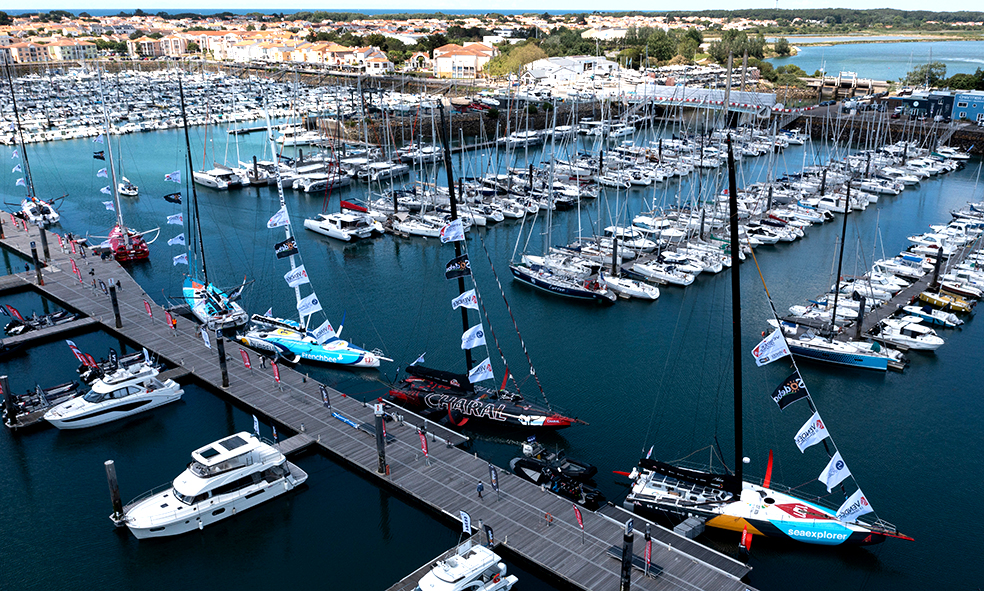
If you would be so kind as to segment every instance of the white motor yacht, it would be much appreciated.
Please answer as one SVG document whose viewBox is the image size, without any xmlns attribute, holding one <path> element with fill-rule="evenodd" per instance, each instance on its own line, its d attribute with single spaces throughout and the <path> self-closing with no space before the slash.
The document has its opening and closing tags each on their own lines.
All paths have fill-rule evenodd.
<svg viewBox="0 0 984 591">
<path fill-rule="evenodd" d="M 369 238 L 375 235 L 384 233 L 382 224 L 374 219 L 366 213 L 342 211 L 328 214 L 319 214 L 313 219 L 309 218 L 304 220 L 304 227 L 308 229 L 335 239 L 346 241 Z"/>
<path fill-rule="evenodd" d="M 934 351 L 944 344 L 944 340 L 932 329 L 921 324 L 922 318 L 917 316 L 907 316 L 899 319 L 893 318 L 882 320 L 879 332 L 874 338 L 904 349 Z"/>
<path fill-rule="evenodd" d="M 599 273 L 599 280 L 602 282 L 612 291 L 623 297 L 655 300 L 659 298 L 660 293 L 658 287 L 647 283 L 618 276 L 608 275 L 601 271 Z"/>
<path fill-rule="evenodd" d="M 45 413 L 44 419 L 59 429 L 74 429 L 95 426 L 137 414 L 180 399 L 184 391 L 173 379 L 162 381 L 158 379 L 159 370 L 146 363 L 142 363 L 125 369 L 122 368 L 93 382 L 91 390 L 82 396 L 57 405 Z"/>
<path fill-rule="evenodd" d="M 518 577 L 506 574 L 507 567 L 491 549 L 468 540 L 436 561 L 429 572 L 420 579 L 414 591 L 509 591 L 518 581 Z"/>
<path fill-rule="evenodd" d="M 247 432 L 241 432 L 192 451 L 192 461 L 184 471 L 162 490 L 152 491 L 128 504 L 119 522 L 126 525 L 138 539 L 176 535 L 199 529 L 283 494 L 301 485 L 307 478 L 307 474 L 292 463 L 274 446 Z"/>
</svg>

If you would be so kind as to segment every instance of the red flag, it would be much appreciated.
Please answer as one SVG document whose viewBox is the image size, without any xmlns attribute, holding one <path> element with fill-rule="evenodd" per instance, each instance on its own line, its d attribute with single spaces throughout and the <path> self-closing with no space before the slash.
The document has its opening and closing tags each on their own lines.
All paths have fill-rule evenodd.
<svg viewBox="0 0 984 591">
<path fill-rule="evenodd" d="M 277 383 L 280 383 L 280 377 L 278 364 L 276 362 L 272 362 L 271 364 L 273 371 L 274 377 Z"/>
<path fill-rule="evenodd" d="M 648 572 L 651 561 L 652 541 L 651 539 L 646 541 L 645 554 L 646 570 L 648 574 Z"/>
<path fill-rule="evenodd" d="M 78 278 L 81 283 L 82 280 L 81 275 L 74 259 L 70 259 L 71 261 L 72 268 L 73 272 Z"/>
<path fill-rule="evenodd" d="M 341 209 L 347 209 L 355 211 L 363 212 L 364 213 L 368 211 L 366 207 L 360 206 L 344 200 L 341 200 Z"/>
<path fill-rule="evenodd" d="M 69 344 L 70 349 L 76 357 L 79 362 L 83 364 L 88 365 L 85 357 L 77 347 L 72 341 L 65 341 Z"/>
<path fill-rule="evenodd" d="M 579 509 L 576 505 L 576 504 L 571 505 L 573 506 L 576 517 L 578 524 L 583 531 L 584 529 L 583 521 L 582 519 L 582 515 Z"/>
<path fill-rule="evenodd" d="M 168 326 L 170 327 L 174 326 L 173 319 L 169 311 L 165 310 L 165 319 Z"/>
<path fill-rule="evenodd" d="M 743 529 L 740 542 L 740 548 L 741 548 L 747 551 L 750 550 L 753 534 L 749 533 L 746 525 Z"/>
<path fill-rule="evenodd" d="M 151 307 L 148 301 L 144 299 L 144 303 L 147 314 L 153 319 L 153 315 Z"/>
<path fill-rule="evenodd" d="M 76 247 L 76 243 L 73 239 L 73 241 L 71 241 L 71 245 L 72 253 L 75 254 L 77 253 Z"/>
<path fill-rule="evenodd" d="M 251 364 L 248 352 L 247 353 L 244 349 L 240 349 L 241 357 L 242 357 L 245 368 L 250 369 L 251 369 Z"/>
<path fill-rule="evenodd" d="M 426 458 L 428 455 L 428 449 L 426 437 L 425 433 L 422 430 L 418 429 L 418 434 L 420 439 L 422 451 Z"/>
<path fill-rule="evenodd" d="M 56 233 L 55 234 L 56 238 L 57 237 L 59 245 L 59 249 L 63 247 L 63 239 L 61 235 Z"/>
<path fill-rule="evenodd" d="M 91 355 L 87 354 L 83 354 L 85 358 L 84 361 L 85 365 L 94 368 L 98 366 L 97 363 Z"/>
<path fill-rule="evenodd" d="M 12 316 L 18 320 L 24 323 L 24 319 L 17 309 L 12 306 L 8 304 L 6 306 Z"/>
</svg>

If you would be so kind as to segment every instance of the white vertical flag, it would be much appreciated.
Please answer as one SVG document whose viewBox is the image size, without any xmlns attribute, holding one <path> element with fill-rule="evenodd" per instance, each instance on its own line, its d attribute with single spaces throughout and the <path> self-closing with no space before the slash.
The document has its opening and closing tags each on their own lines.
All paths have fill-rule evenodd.
<svg viewBox="0 0 984 591">
<path fill-rule="evenodd" d="M 268 220 L 267 225 L 268 228 L 274 228 L 288 225 L 289 220 L 286 208 L 284 205 Z"/>
<path fill-rule="evenodd" d="M 206 346 L 211 349 L 210 339 L 207 328 L 203 325 L 200 329 L 200 333 L 203 340 Z"/>
<path fill-rule="evenodd" d="M 97 171 L 97 175 L 96 173 L 97 178 L 108 178 L 108 173 L 107 168 L 104 167 Z"/>
<path fill-rule="evenodd" d="M 100 189 L 101 193 L 109 195 L 113 194 L 112 193 L 110 186 L 106 186 Z"/>
<path fill-rule="evenodd" d="M 840 453 L 836 452 L 824 470 L 818 478 L 819 481 L 824 483 L 827 487 L 828 493 L 831 492 L 833 487 L 839 484 L 850 475 L 850 471 L 843 460 Z"/>
<path fill-rule="evenodd" d="M 313 293 L 297 303 L 297 309 L 300 316 L 303 317 L 314 313 L 315 312 L 322 310 L 320 303 L 315 293 Z"/>
<path fill-rule="evenodd" d="M 319 344 L 323 344 L 330 339 L 336 336 L 336 334 L 329 320 L 326 320 L 325 322 L 312 332 L 312 334 Z"/>
<path fill-rule="evenodd" d="M 472 289 L 460 295 L 452 300 L 452 308 L 455 310 L 462 306 L 477 310 L 479 309 L 477 299 L 476 290 Z"/>
<path fill-rule="evenodd" d="M 300 265 L 300 266 L 287 272 L 284 276 L 285 281 L 287 282 L 289 287 L 293 288 L 303 284 L 310 283 L 310 281 L 305 269 L 305 265 Z"/>
<path fill-rule="evenodd" d="M 177 214 L 171 215 L 167 217 L 167 224 L 179 225 L 183 225 L 183 214 L 179 213 Z"/>
<path fill-rule="evenodd" d="M 820 442 L 829 435 L 818 413 L 819 412 L 815 412 L 799 431 L 795 437 L 794 440 L 801 452 L 805 452 L 805 449 L 815 444 Z"/>
<path fill-rule="evenodd" d="M 92 140 L 94 144 L 95 143 L 103 144 L 104 142 L 104 136 L 101 132 L 97 137 Z"/>
<path fill-rule="evenodd" d="M 482 324 L 480 324 L 470 328 L 463 333 L 461 348 L 463 349 L 471 349 L 478 346 L 486 344 L 486 339 Z"/>
<path fill-rule="evenodd" d="M 873 510 L 860 489 L 858 489 L 854 494 L 845 501 L 838 510 L 836 515 L 838 519 L 849 522 L 855 522 L 862 515 L 872 512 Z"/>
<path fill-rule="evenodd" d="M 115 211 L 115 206 L 113 201 L 105 201 L 103 202 L 102 202 L 106 209 L 111 211 Z"/>
<path fill-rule="evenodd" d="M 460 218 L 454 220 L 440 229 L 439 237 L 442 243 L 464 240 L 464 229 Z"/>
<path fill-rule="evenodd" d="M 179 264 L 183 264 L 187 265 L 189 264 L 188 259 L 188 253 L 183 253 L 172 258 L 173 265 L 171 266 L 175 266 Z"/>
<path fill-rule="evenodd" d="M 12 152 L 11 155 L 11 159 L 19 159 L 19 150 L 15 148 Z"/>
<path fill-rule="evenodd" d="M 468 372 L 468 376 L 469 382 L 473 383 L 485 380 L 491 379 L 495 376 L 492 371 L 492 367 L 490 362 L 490 358 L 486 358 Z"/>
<path fill-rule="evenodd" d="M 255 414 L 252 416 L 253 420 L 253 429 L 256 436 L 259 437 L 260 434 L 259 429 L 259 422 Z"/>
<path fill-rule="evenodd" d="M 165 174 L 164 180 L 177 183 L 181 182 L 181 171 L 175 171 L 171 173 Z"/>
<path fill-rule="evenodd" d="M 781 329 L 777 329 L 772 333 L 764 338 L 751 352 L 755 360 L 757 366 L 762 366 L 782 357 L 789 355 L 789 350 L 783 335 Z"/>
<path fill-rule="evenodd" d="M 171 246 L 178 245 L 186 245 L 184 233 L 181 233 L 167 241 L 167 244 Z"/>
<path fill-rule="evenodd" d="M 18 186 L 25 186 L 26 188 L 26 183 L 25 179 L 22 177 L 17 179 L 15 185 Z"/>
<path fill-rule="evenodd" d="M 12 172 L 13 173 L 22 172 L 22 169 L 21 164 L 18 163 L 18 164 L 13 167 Z"/>
</svg>

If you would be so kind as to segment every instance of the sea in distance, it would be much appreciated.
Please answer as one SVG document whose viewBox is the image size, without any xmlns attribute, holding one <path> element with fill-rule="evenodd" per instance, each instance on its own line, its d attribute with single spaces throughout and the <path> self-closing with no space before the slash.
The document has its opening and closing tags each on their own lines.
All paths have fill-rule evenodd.
<svg viewBox="0 0 984 591">
<path fill-rule="evenodd" d="M 945 63 L 947 76 L 962 73 L 972 74 L 979 68 L 984 67 L 984 41 L 924 41 L 912 42 L 847 43 L 827 46 L 800 46 L 797 55 L 783 58 L 774 58 L 767 60 L 776 67 L 789 64 L 796 65 L 811 75 L 817 70 L 823 70 L 834 77 L 840 72 L 856 72 L 859 78 L 892 81 L 903 79 L 908 72 L 931 61 Z M 789 37 L 790 43 L 796 45 L 796 39 Z M 814 38 L 810 41 L 818 42 L 820 38 Z"/>
<path fill-rule="evenodd" d="M 454 544 L 460 527 L 374 485 L 371 480 L 311 451 L 295 460 L 311 476 L 305 488 L 193 534 L 143 542 L 113 528 L 102 462 L 115 459 L 125 501 L 172 479 L 185 467 L 190 451 L 230 433 L 253 428 L 249 411 L 214 393 L 190 384 L 182 401 L 136 418 L 80 431 L 0 432 L 0 485 L 3 588 L 26 590 L 203 588 L 215 591 L 292 586 L 383 589 Z M 489 317 L 483 320 L 497 339 L 523 392 L 536 398 L 537 389 L 493 277 L 495 269 L 549 401 L 588 423 L 540 438 L 542 443 L 599 466 L 598 487 L 617 504 L 627 493 L 627 480 L 612 471 L 629 471 L 652 445 L 657 459 L 707 462 L 717 441 L 725 458 L 733 458 L 730 289 L 728 273 L 701 277 L 689 288 L 663 287 L 658 302 L 620 301 L 612 307 L 583 306 L 547 296 L 510 281 L 507 264 L 517 251 L 541 252 L 549 238 L 541 215 L 534 224 L 510 222 L 472 231 L 466 244 Z M 962 330 L 941 331 L 947 342 L 936 354 L 909 353 L 913 363 L 901 374 L 802 365 L 803 377 L 836 444 L 878 515 L 916 539 L 863 548 L 833 548 L 755 539 L 748 584 L 766 590 L 977 588 L 982 510 L 975 493 L 982 466 L 976 445 L 984 412 L 980 391 L 983 324 L 970 317 Z M 425 352 L 428 366 L 463 371 L 459 314 L 449 306 L 458 288 L 442 274 L 454 248 L 439 241 L 390 237 L 343 245 L 302 229 L 301 220 L 367 195 L 361 184 L 329 194 L 286 193 L 299 248 L 323 306 L 337 327 L 344 317 L 344 337 L 395 359 L 377 371 L 345 371 L 311 367 L 310 375 L 357 398 L 374 399 L 402 368 Z M 841 503 L 839 489 L 828 495 L 816 478 L 828 460 L 818 445 L 800 454 L 792 437 L 811 414 L 803 402 L 780 412 L 768 394 L 792 371 L 784 360 L 757 369 L 749 353 L 768 326 L 769 306 L 753 260 L 742 265 L 744 400 L 746 474 L 761 479 L 770 449 L 776 454 L 774 481 Z M 284 234 L 265 225 L 279 207 L 275 190 L 263 187 L 224 193 L 197 188 L 211 280 L 226 287 L 251 279 L 243 302 L 248 311 L 290 314 L 295 300 L 282 279 L 288 262 L 275 259 L 273 246 Z M 164 223 L 183 208 L 161 198 L 176 189 L 163 175 L 186 168 L 183 132 L 168 130 L 112 138 L 128 178 L 141 187 L 140 197 L 122 201 L 127 224 L 139 230 L 163 227 L 149 261 L 130 270 L 156 304 L 178 295 L 185 268 L 171 263 L 184 250 L 165 241 L 188 228 Z M 949 220 L 949 210 L 981 197 L 976 158 L 963 169 L 880 201 L 848 219 L 843 275 L 862 273 L 873 257 L 892 256 L 907 245 L 907 237 Z M 63 196 L 61 232 L 104 236 L 115 220 L 105 207 L 91 139 L 27 146 L 39 196 Z M 811 228 L 798 242 L 758 248 L 756 259 L 779 312 L 830 289 L 841 226 L 838 221 Z M 615 193 L 555 215 L 549 243 L 561 244 L 647 210 L 723 193 L 724 168 L 685 180 Z M 14 391 L 75 379 L 76 360 L 62 340 L 39 345 L 1 365 Z M 223 126 L 191 129 L 194 164 L 270 157 L 261 133 L 234 137 Z M 483 150 L 453 156 L 457 176 L 539 161 L 546 147 L 497 156 Z M 473 431 L 467 449 L 505 469 L 526 434 Z M 778 154 L 772 168 L 776 176 L 844 154 L 848 147 L 819 141 Z M 73 337 L 79 347 L 97 357 L 132 346 L 98 330 Z M 533 566 L 505 554 L 523 589 L 552 589 Z M 2 298 L 26 314 L 57 308 L 28 291 Z M 739 186 L 766 179 L 770 167 L 766 157 L 740 163 Z M 736 557 L 739 534 L 710 531 L 701 541 Z M 4 201 L 20 199 L 10 165 L 0 173 Z M 4 251 L 2 268 L 23 271 L 24 261 Z M 639 134 L 639 143 L 680 131 L 659 128 Z M 420 175 L 444 183 L 444 171 L 427 169 Z M 504 374 L 498 353 L 491 351 L 498 379 Z M 11 162 L 11 147 L 0 147 L 0 161 Z M 492 513 L 471 515 L 496 527 Z M 504 476 L 503 493 L 508 495 L 512 477 Z"/>
</svg>

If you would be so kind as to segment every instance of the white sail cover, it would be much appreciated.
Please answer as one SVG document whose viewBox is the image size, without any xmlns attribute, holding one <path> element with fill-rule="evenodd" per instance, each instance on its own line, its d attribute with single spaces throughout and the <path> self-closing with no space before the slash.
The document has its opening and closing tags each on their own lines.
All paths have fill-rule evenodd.
<svg viewBox="0 0 984 591">
<path fill-rule="evenodd" d="M 472 289 L 460 295 L 452 300 L 452 308 L 455 310 L 462 306 L 477 310 L 479 309 L 476 291 Z"/>
<path fill-rule="evenodd" d="M 802 453 L 809 447 L 818 443 L 830 435 L 820 417 L 818 412 L 815 412 L 799 431 L 793 440 Z"/>
<path fill-rule="evenodd" d="M 851 472 L 842 458 L 840 453 L 836 452 L 824 470 L 817 479 L 826 485 L 828 493 L 832 491 L 833 487 L 838 485 L 851 474 Z"/>
<path fill-rule="evenodd" d="M 484 330 L 482 324 L 479 324 L 470 328 L 463 333 L 461 347 L 463 350 L 470 349 L 486 344 L 486 340 Z"/>
<path fill-rule="evenodd" d="M 858 489 L 854 494 L 845 501 L 838 510 L 836 516 L 843 521 L 854 522 L 862 515 L 873 512 L 873 510 L 860 489 Z"/>
<path fill-rule="evenodd" d="M 319 300 L 314 292 L 298 302 L 297 307 L 298 312 L 301 317 L 307 316 L 316 312 L 322 310 Z"/>
<path fill-rule="evenodd" d="M 763 366 L 775 360 L 789 355 L 789 350 L 784 337 L 780 329 L 777 329 L 772 333 L 764 338 L 751 352 L 755 360 L 757 366 Z"/>
<path fill-rule="evenodd" d="M 473 383 L 485 380 L 492 379 L 494 376 L 492 371 L 492 367 L 490 362 L 490 358 L 487 358 L 481 362 L 469 371 L 468 376 L 469 382 Z"/>
</svg>

